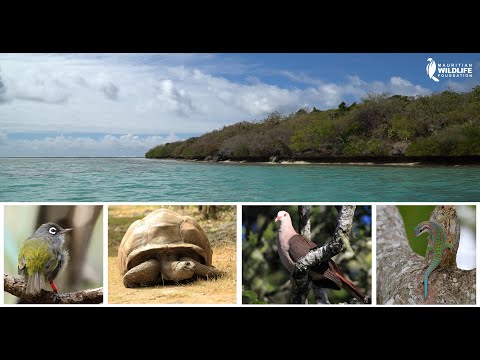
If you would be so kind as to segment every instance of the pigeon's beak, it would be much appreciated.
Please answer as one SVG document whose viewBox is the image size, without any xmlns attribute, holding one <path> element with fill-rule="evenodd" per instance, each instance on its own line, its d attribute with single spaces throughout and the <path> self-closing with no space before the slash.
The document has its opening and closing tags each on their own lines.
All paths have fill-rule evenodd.
<svg viewBox="0 0 480 360">
<path fill-rule="evenodd" d="M 68 229 L 64 229 L 60 231 L 60 234 L 65 234 L 63 233 L 69 232 L 73 230 L 73 228 L 66 228 Z"/>
<path fill-rule="evenodd" d="M 275 218 L 275 222 L 279 221 L 281 218 L 282 217 L 278 216 Z"/>
</svg>

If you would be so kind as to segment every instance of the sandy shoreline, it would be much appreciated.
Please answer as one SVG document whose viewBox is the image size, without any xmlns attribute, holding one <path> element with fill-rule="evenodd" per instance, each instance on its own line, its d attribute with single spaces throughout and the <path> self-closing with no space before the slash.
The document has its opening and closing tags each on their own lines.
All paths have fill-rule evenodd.
<svg viewBox="0 0 480 360">
<path fill-rule="evenodd" d="M 336 165 L 363 166 L 389 166 L 403 167 L 426 166 L 468 166 L 464 164 L 422 164 L 419 162 L 391 163 L 360 162 L 312 162 L 301 160 L 270 162 L 253 161 L 239 160 L 241 161 L 227 159 L 227 160 L 212 161 L 200 160 L 192 159 L 194 160 L 184 159 L 157 159 L 160 160 L 167 160 L 183 162 L 196 162 L 201 163 L 224 164 L 240 165 L 244 164 L 249 165 L 265 165 L 269 166 L 288 165 Z"/>
</svg>

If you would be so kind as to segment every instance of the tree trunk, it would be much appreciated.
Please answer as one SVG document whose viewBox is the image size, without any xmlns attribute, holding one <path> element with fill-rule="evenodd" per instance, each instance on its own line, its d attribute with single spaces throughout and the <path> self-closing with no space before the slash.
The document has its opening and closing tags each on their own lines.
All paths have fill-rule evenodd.
<svg viewBox="0 0 480 360">
<path fill-rule="evenodd" d="M 199 209 L 202 213 L 202 216 L 206 219 L 217 219 L 217 209 L 215 205 L 201 205 L 200 204 Z"/>
<path fill-rule="evenodd" d="M 427 259 L 413 252 L 408 242 L 402 217 L 396 206 L 377 206 L 377 304 L 476 304 L 476 269 L 465 271 L 457 268 L 455 259 L 460 237 L 460 227 L 454 206 L 437 206 L 431 216 L 430 220 L 439 222 L 444 228 L 447 234 L 447 241 L 455 246 L 452 250 L 444 252 L 445 256 L 441 263 L 429 276 L 428 295 L 424 301 L 423 277 L 427 266 Z"/>
<path fill-rule="evenodd" d="M 354 214 L 356 206 L 347 205 L 341 207 L 339 214 L 338 222 L 334 236 L 332 240 L 327 240 L 323 246 L 313 249 L 303 257 L 297 261 L 291 275 L 292 288 L 291 295 L 291 302 L 295 304 L 304 304 L 308 295 L 308 292 L 310 288 L 308 274 L 310 268 L 320 263 L 328 260 L 342 251 L 344 247 L 344 243 L 342 237 L 349 237 L 352 227 Z M 317 297 L 317 302 L 322 298 L 322 294 Z"/>
</svg>

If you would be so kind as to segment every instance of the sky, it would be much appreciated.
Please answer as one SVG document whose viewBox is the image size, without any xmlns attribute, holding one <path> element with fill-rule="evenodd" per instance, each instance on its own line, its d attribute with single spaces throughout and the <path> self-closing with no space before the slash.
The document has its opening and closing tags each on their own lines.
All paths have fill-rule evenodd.
<svg viewBox="0 0 480 360">
<path fill-rule="evenodd" d="M 352 103 L 372 92 L 384 92 L 411 96 L 426 95 L 449 88 L 459 91 L 468 91 L 480 82 L 480 54 L 222 54 L 91 54 L 0 54 L 0 157 L 9 156 L 141 156 L 153 146 L 194 136 L 241 121 L 261 120 L 274 111 L 287 114 L 303 107 L 325 109 L 337 107 L 340 102 Z M 427 58 L 435 59 L 436 63 L 457 62 L 473 63 L 473 78 L 441 79 L 436 83 L 426 73 Z"/>
</svg>

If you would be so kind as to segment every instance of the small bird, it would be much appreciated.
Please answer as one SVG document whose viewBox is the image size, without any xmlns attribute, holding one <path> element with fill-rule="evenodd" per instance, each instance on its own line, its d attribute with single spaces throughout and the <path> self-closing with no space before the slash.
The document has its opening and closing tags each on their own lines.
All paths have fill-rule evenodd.
<svg viewBox="0 0 480 360">
<path fill-rule="evenodd" d="M 64 229 L 57 224 L 51 222 L 42 225 L 37 229 L 34 235 L 25 240 L 20 249 L 18 261 L 18 274 L 23 275 L 24 279 L 27 284 L 26 291 L 29 294 L 38 294 L 46 285 L 46 281 L 48 281 L 54 293 L 59 293 L 54 281 L 61 269 L 65 266 L 69 258 L 68 250 L 64 249 L 65 233 L 74 229 Z"/>
<path fill-rule="evenodd" d="M 435 82 L 439 82 L 439 80 L 436 76 L 435 78 L 435 74 L 437 67 L 435 62 L 432 58 L 428 58 L 427 61 L 429 62 L 426 67 L 426 71 L 430 79 L 434 80 Z"/>
<path fill-rule="evenodd" d="M 278 212 L 274 222 L 280 222 L 280 224 L 277 235 L 278 252 L 282 263 L 290 272 L 298 260 L 307 254 L 311 250 L 317 247 L 317 245 L 305 237 L 297 233 L 293 227 L 291 218 L 288 212 L 282 210 Z M 310 269 L 309 274 L 314 284 L 320 287 L 339 290 L 343 287 L 352 295 L 362 302 L 366 302 L 366 297 L 361 290 L 348 280 L 347 280 L 333 260 L 330 259 L 315 266 Z"/>
</svg>

